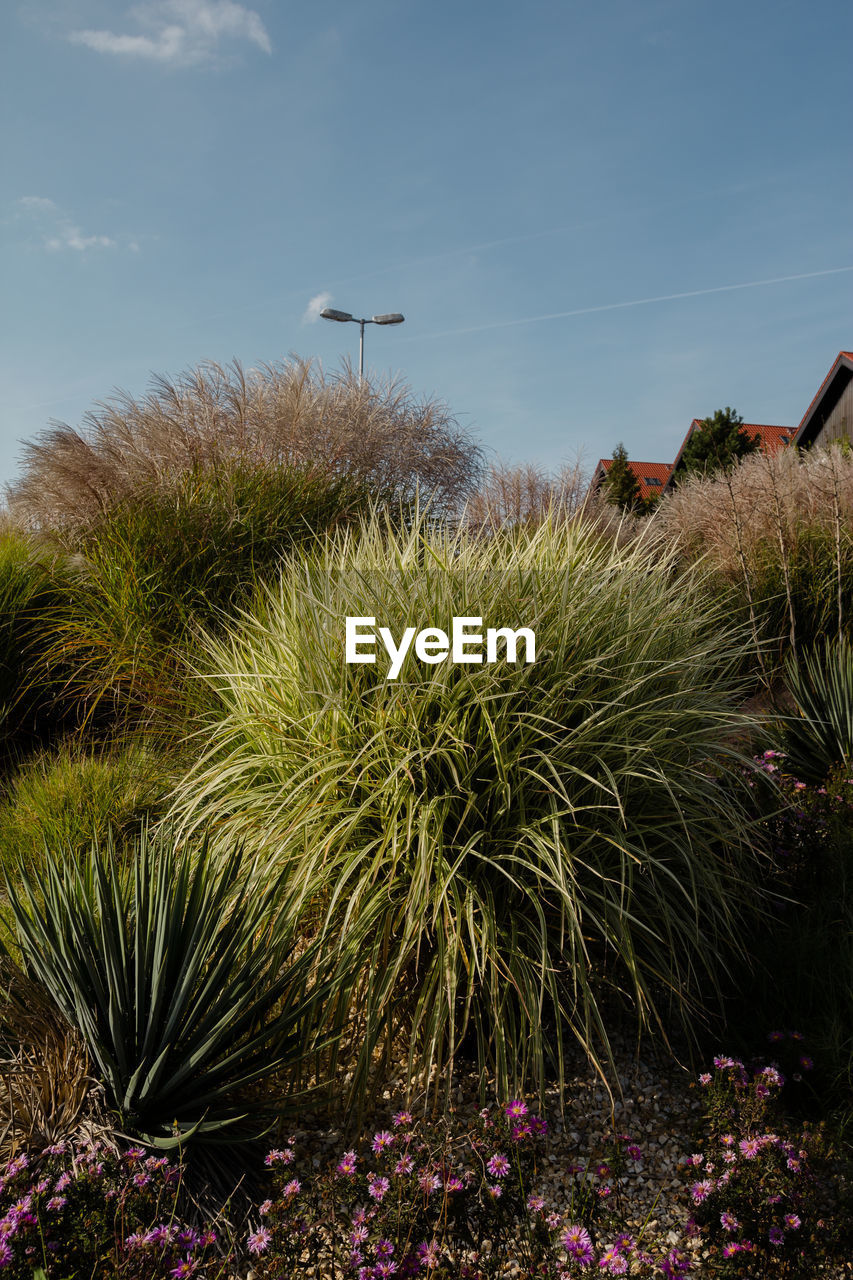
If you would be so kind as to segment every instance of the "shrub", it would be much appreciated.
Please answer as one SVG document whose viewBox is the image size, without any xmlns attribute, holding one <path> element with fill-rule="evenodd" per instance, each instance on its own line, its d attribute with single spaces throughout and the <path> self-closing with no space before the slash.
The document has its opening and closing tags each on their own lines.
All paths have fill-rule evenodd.
<svg viewBox="0 0 853 1280">
<path fill-rule="evenodd" d="M 708 1135 L 702 1151 L 691 1155 L 687 1162 L 693 1180 L 690 1191 L 695 1221 L 711 1249 L 715 1275 L 748 1276 L 761 1280 L 774 1275 L 812 1280 L 817 1264 L 845 1256 L 850 1240 L 833 1239 L 829 1223 L 839 1188 L 832 1185 L 834 1171 L 816 1134 L 799 1127 L 792 1134 L 778 1110 L 778 1096 L 786 1080 L 774 1064 L 746 1067 L 741 1060 L 722 1055 L 714 1058 L 714 1071 L 699 1076 L 705 1092 Z M 843 1233 L 843 1217 L 839 1211 L 837 1225 Z"/>
<path fill-rule="evenodd" d="M 7 522 L 0 526 L 0 742 L 5 754 L 13 742 L 19 752 L 55 728 L 49 712 L 50 693 L 45 681 L 36 677 L 35 669 L 39 650 L 46 644 L 57 601 L 54 579 L 54 566 L 56 555 Z"/>
<path fill-rule="evenodd" d="M 291 567 L 226 643 L 211 642 L 209 743 L 200 764 L 179 787 L 178 811 L 186 825 L 212 820 L 224 840 L 241 839 L 284 871 L 287 914 L 305 919 L 342 962 L 332 1016 L 353 1016 L 361 1050 L 355 1088 L 362 1088 L 378 1038 L 402 1028 L 409 1033 L 413 1067 L 450 1063 L 465 1039 L 508 1094 L 530 1075 L 542 1084 L 547 1057 L 562 1077 L 566 1028 L 591 1052 L 608 1053 L 602 993 L 613 992 L 644 1026 L 666 1020 L 670 1000 L 687 1025 L 716 980 L 749 902 L 755 861 L 741 777 L 729 769 L 731 732 L 746 721 L 735 709 L 741 644 L 704 599 L 694 573 L 679 575 L 639 545 L 621 551 L 580 526 L 487 541 L 416 527 L 397 534 L 374 523 L 358 540 L 346 538 Z M 423 665 L 411 655 L 398 680 L 386 680 L 382 668 L 345 663 L 344 618 L 374 616 L 394 633 L 473 614 L 489 625 L 533 628 L 539 655 L 533 664 Z"/>
<path fill-rule="evenodd" d="M 817 1100 L 822 1110 L 850 1098 L 853 1087 L 853 848 L 853 781 L 845 769 L 834 770 L 822 785 L 807 784 L 792 774 L 789 760 L 779 751 L 769 751 L 757 763 L 778 781 L 778 790 L 763 799 L 775 868 L 766 880 L 770 913 L 745 940 L 755 963 L 750 974 L 741 976 L 742 989 L 730 1012 L 730 1028 L 743 1027 L 744 1043 L 749 1043 L 756 1023 L 798 1027 L 808 1036 L 820 1065 L 817 1098 L 803 1097 L 803 1105 L 813 1110 Z"/>
<path fill-rule="evenodd" d="M 142 491 L 168 491 L 177 477 L 241 466 L 261 470 L 293 467 L 366 485 L 376 499 L 407 502 L 418 492 L 431 498 L 436 510 L 457 506 L 477 482 L 481 451 L 438 401 L 417 401 L 409 388 L 397 380 L 378 385 L 358 378 L 347 365 L 340 374 L 328 375 L 307 361 L 294 358 L 283 364 L 265 365 L 245 373 L 237 361 L 228 369 L 209 362 L 171 381 L 157 377 L 150 393 L 139 399 L 123 393 L 89 411 L 79 432 L 67 424 L 54 424 L 37 442 L 27 445 L 21 479 L 9 491 L 10 509 L 23 524 L 47 529 L 88 528 L 122 500 Z"/>
<path fill-rule="evenodd" d="M 207 1225 L 198 1230 L 181 1217 L 183 1169 L 163 1156 L 147 1156 L 141 1148 L 132 1148 L 122 1155 L 95 1140 L 75 1145 L 61 1141 L 36 1152 L 23 1153 L 6 1165 L 0 1183 L 0 1266 L 11 1280 L 62 1280 L 70 1276 L 134 1280 L 159 1280 L 194 1276 L 201 1280 L 224 1280 L 232 1273 L 233 1257 L 223 1254 L 216 1230 Z"/>
<path fill-rule="evenodd" d="M 274 882 L 263 889 L 239 883 L 240 849 L 215 863 L 205 845 L 197 852 L 176 845 L 166 831 L 155 842 L 143 831 L 124 870 L 117 865 L 112 849 L 93 845 L 83 862 L 69 852 L 51 851 L 42 877 L 20 868 L 20 887 L 6 882 L 26 970 L 44 987 L 68 1021 L 80 1031 L 96 1071 L 125 1127 L 160 1146 L 214 1139 L 227 1127 L 234 1140 L 264 1126 L 253 1105 L 254 1120 L 247 1125 L 246 1088 L 302 1054 L 310 1042 L 310 1011 L 323 996 L 323 988 L 305 989 L 315 958 L 309 948 L 292 960 L 290 936 L 270 922 L 278 889 Z"/>
<path fill-rule="evenodd" d="M 185 656 L 199 624 L 215 627 L 247 601 L 258 580 L 276 574 L 283 557 L 305 542 L 351 520 L 369 505 L 368 489 L 346 478 L 332 478 L 305 469 L 250 466 L 238 461 L 211 470 L 180 473 L 167 484 L 135 490 L 82 528 L 66 533 L 63 541 L 72 553 L 64 588 L 53 618 L 53 639 L 42 658 L 47 670 L 66 669 L 63 696 L 80 707 L 82 716 L 107 713 L 163 730 L 171 717 L 180 730 L 187 696 Z"/>
<path fill-rule="evenodd" d="M 765 662 L 780 660 L 787 648 L 797 649 L 846 630 L 853 615 L 853 456 L 837 446 L 801 454 L 790 448 L 771 457 L 759 452 L 742 460 L 731 472 L 717 477 L 690 476 L 662 500 L 654 522 L 654 532 L 664 546 L 677 545 L 690 564 L 703 561 L 710 573 L 710 580 L 739 615 L 751 621 L 754 641 L 763 645 Z"/>
<path fill-rule="evenodd" d="M 136 833 L 143 820 L 160 812 L 171 779 L 168 760 L 141 742 L 88 753 L 77 742 L 70 742 L 54 753 L 42 752 L 31 760 L 14 776 L 0 805 L 0 860 L 9 871 L 20 862 L 29 868 L 41 865 L 47 848 L 83 852 L 95 840 L 104 845 L 110 832 L 119 846 Z"/>
</svg>

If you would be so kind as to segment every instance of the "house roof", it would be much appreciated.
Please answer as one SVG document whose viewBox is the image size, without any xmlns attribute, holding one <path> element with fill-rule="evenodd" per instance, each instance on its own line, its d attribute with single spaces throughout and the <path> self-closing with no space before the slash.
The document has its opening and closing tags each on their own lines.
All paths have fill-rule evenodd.
<svg viewBox="0 0 853 1280">
<path fill-rule="evenodd" d="M 640 487 L 640 495 L 644 499 L 661 494 L 672 470 L 672 465 L 667 463 L 637 461 L 629 458 L 627 465 L 636 477 Z M 603 480 L 613 464 L 613 458 L 599 459 L 595 470 L 594 487 L 597 488 Z"/>
<path fill-rule="evenodd" d="M 791 426 L 772 424 L 743 423 L 740 428 L 740 433 L 751 437 L 758 436 L 760 449 L 764 452 L 771 455 L 776 453 L 793 440 L 796 429 Z M 691 423 L 679 449 L 671 468 L 671 473 L 678 467 L 685 449 L 694 431 L 701 427 L 702 420 L 694 418 Z"/>
<path fill-rule="evenodd" d="M 853 374 L 853 352 L 841 350 L 805 413 L 796 431 L 795 444 L 807 446 L 812 443 L 824 422 L 827 415 L 831 411 Z"/>
</svg>

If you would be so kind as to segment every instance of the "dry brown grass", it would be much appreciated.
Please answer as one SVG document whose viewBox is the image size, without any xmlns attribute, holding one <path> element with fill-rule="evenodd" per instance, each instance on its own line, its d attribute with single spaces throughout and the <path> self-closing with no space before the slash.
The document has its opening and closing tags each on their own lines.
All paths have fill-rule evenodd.
<svg viewBox="0 0 853 1280">
<path fill-rule="evenodd" d="M 839 633 L 850 623 L 853 588 L 853 456 L 838 445 L 801 454 L 791 448 L 771 457 L 759 452 L 744 459 L 727 475 L 691 476 L 661 502 L 652 522 L 652 536 L 666 545 L 676 543 L 689 560 L 703 559 L 714 578 L 740 590 L 748 607 L 754 633 L 778 637 L 778 646 L 794 648 L 818 635 Z"/>
<path fill-rule="evenodd" d="M 512 465 L 498 460 L 486 469 L 480 485 L 469 499 L 466 508 L 466 520 L 476 529 L 492 531 L 509 526 L 537 526 L 547 519 L 568 520 L 584 509 L 589 485 L 589 477 L 579 457 L 554 474 L 532 464 Z"/>
<path fill-rule="evenodd" d="M 9 1160 L 21 1151 L 39 1150 L 63 1140 L 76 1139 L 87 1134 L 109 1139 L 111 1131 L 104 1108 L 102 1091 L 91 1078 L 88 1055 L 79 1034 L 68 1025 L 43 993 L 6 957 L 0 969 L 3 987 L 2 1016 L 4 1047 L 0 1061 L 0 1163 Z"/>
<path fill-rule="evenodd" d="M 237 361 L 226 367 L 209 362 L 172 379 L 156 376 L 151 390 L 139 399 L 120 391 L 85 414 L 80 429 L 57 421 L 25 449 L 23 476 L 7 493 L 10 511 L 20 523 L 37 528 L 70 528 L 87 525 L 126 496 L 145 487 L 166 488 L 176 475 L 233 464 L 265 466 L 289 465 L 365 482 L 381 499 L 410 500 L 417 490 L 441 512 L 459 506 L 477 482 L 482 466 L 480 447 L 458 424 L 443 403 L 430 399 L 418 400 L 401 380 L 361 384 L 349 364 L 330 376 L 310 361 L 295 358 L 245 371 Z"/>
<path fill-rule="evenodd" d="M 657 533 L 669 541 L 676 540 L 690 556 L 707 555 L 715 567 L 735 579 L 742 572 L 736 544 L 740 525 L 746 557 L 753 560 L 763 548 L 780 545 L 780 536 L 787 550 L 793 546 L 804 528 L 819 529 L 834 535 L 836 516 L 835 493 L 838 497 L 838 513 L 845 536 L 853 537 L 853 457 L 835 446 L 800 454 L 794 450 L 783 451 L 771 458 L 761 452 L 747 457 L 731 473 L 728 484 L 725 477 L 692 475 L 662 501 L 654 519 Z"/>
</svg>

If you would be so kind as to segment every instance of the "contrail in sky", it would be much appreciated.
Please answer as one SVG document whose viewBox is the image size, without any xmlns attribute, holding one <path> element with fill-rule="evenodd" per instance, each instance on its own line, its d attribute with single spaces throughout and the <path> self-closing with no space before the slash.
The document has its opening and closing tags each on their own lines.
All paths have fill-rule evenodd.
<svg viewBox="0 0 853 1280">
<path fill-rule="evenodd" d="M 843 266 L 829 269 L 674 293 L 581 308 L 533 316 L 493 322 L 461 328 L 408 336 L 402 341 L 410 341 L 459 335 L 591 314 L 648 305 L 656 303 L 760 287 L 788 282 L 853 272 L 853 266 Z"/>
</svg>

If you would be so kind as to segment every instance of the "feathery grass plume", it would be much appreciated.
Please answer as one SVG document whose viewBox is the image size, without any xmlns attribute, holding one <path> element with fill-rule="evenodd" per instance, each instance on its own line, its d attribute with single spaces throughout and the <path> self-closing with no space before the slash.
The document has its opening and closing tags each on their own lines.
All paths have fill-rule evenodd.
<svg viewBox="0 0 853 1280">
<path fill-rule="evenodd" d="M 465 522 L 474 529 L 492 531 L 509 526 L 535 526 L 547 519 L 554 521 L 570 519 L 585 508 L 589 484 L 589 477 L 579 456 L 573 463 L 567 463 L 557 474 L 549 474 L 543 468 L 530 464 L 513 465 L 501 462 L 494 463 L 487 467 L 480 485 L 468 500 L 465 510 Z"/>
<path fill-rule="evenodd" d="M 353 1089 L 364 1090 L 376 1046 L 401 1030 L 409 1035 L 412 1070 L 447 1067 L 467 1043 L 507 1097 L 532 1079 L 541 1090 L 551 1067 L 562 1081 L 567 1038 L 575 1037 L 601 1067 L 609 1057 L 605 999 L 615 996 L 645 1028 L 690 1022 L 716 990 L 720 967 L 738 946 L 738 922 L 751 905 L 756 858 L 743 781 L 729 737 L 747 719 L 736 711 L 743 642 L 702 594 L 700 578 L 637 542 L 622 549 L 579 522 L 487 539 L 424 524 L 394 532 L 375 518 L 358 538 L 346 534 L 288 568 L 225 640 L 211 640 L 204 680 L 212 703 L 205 752 L 177 790 L 176 814 L 188 831 L 203 823 L 226 844 L 236 839 L 284 875 L 281 909 L 336 953 L 340 967 L 327 1015 L 340 1026 L 349 1016 L 362 1040 Z M 450 627 L 453 616 L 482 617 L 484 627 L 530 627 L 536 635 L 536 662 L 426 665 L 410 653 L 396 681 L 381 666 L 346 664 L 343 639 L 347 617 L 375 618 L 399 639 L 405 627 Z"/>
<path fill-rule="evenodd" d="M 745 458 L 724 477 L 689 477 L 662 500 L 654 522 L 654 535 L 665 546 L 677 544 L 690 562 L 704 561 L 711 579 L 745 615 L 752 603 L 759 644 L 780 659 L 793 634 L 798 646 L 810 644 L 832 631 L 839 632 L 839 618 L 849 618 L 853 609 L 853 456 L 838 445 L 801 454 L 790 448 L 769 458 L 759 453 Z"/>
<path fill-rule="evenodd" d="M 359 379 L 348 364 L 331 376 L 307 360 L 291 357 L 288 361 L 244 371 L 238 361 L 225 368 L 211 361 L 175 378 L 155 377 L 152 389 L 140 399 L 122 391 L 85 414 L 81 429 L 57 422 L 36 441 L 25 446 L 22 478 L 7 491 L 11 513 L 24 525 L 45 528 L 86 527 L 122 499 L 141 490 L 168 491 L 179 476 L 237 464 L 250 468 L 291 467 L 366 484 L 375 497 L 397 503 L 411 500 L 416 492 L 429 496 L 436 511 L 456 508 L 478 480 L 482 452 L 440 401 L 418 400 L 399 378 L 375 383 Z"/>
</svg>

